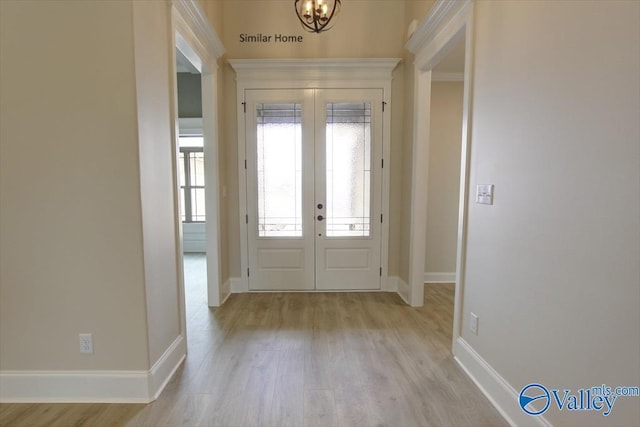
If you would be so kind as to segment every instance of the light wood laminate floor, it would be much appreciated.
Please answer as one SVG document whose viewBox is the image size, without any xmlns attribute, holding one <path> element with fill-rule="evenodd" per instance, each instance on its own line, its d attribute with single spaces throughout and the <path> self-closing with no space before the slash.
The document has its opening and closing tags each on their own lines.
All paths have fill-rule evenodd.
<svg viewBox="0 0 640 427">
<path fill-rule="evenodd" d="M 384 293 L 286 293 L 234 294 L 220 309 L 208 309 L 203 295 L 190 295 L 188 301 L 188 357 L 156 402 L 147 405 L 127 404 L 0 404 L 0 426 L 352 426 L 503 426 L 507 424 L 456 364 L 450 352 L 452 323 L 453 285 L 426 285 L 424 308 L 412 308 L 405 305 L 396 294 Z M 201 286 L 188 287 L 187 292 L 197 291 Z"/>
</svg>

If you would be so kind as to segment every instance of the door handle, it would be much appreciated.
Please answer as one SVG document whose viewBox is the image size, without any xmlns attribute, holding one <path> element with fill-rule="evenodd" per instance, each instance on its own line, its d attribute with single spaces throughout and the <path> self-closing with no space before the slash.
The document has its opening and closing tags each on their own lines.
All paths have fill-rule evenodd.
<svg viewBox="0 0 640 427">
<path fill-rule="evenodd" d="M 323 221 L 324 219 L 325 218 L 321 215 L 318 215 L 317 220 L 319 221 Z"/>
</svg>

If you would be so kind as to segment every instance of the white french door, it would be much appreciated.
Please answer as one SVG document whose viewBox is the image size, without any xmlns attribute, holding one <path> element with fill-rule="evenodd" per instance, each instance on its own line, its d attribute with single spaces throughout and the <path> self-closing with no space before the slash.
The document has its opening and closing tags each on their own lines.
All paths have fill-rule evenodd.
<svg viewBox="0 0 640 427">
<path fill-rule="evenodd" d="M 309 89 L 279 90 L 249 90 L 245 91 L 246 113 L 245 126 L 247 162 L 247 223 L 249 274 L 249 289 L 254 290 L 283 290 L 380 289 L 381 254 L 382 146 L 382 89 Z"/>
</svg>

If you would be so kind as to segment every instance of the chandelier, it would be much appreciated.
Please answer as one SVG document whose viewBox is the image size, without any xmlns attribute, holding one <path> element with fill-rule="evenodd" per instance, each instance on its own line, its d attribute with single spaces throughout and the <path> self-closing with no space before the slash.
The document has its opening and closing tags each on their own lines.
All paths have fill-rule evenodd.
<svg viewBox="0 0 640 427">
<path fill-rule="evenodd" d="M 341 5 L 341 0 L 295 0 L 294 5 L 296 12 L 298 18 L 302 24 L 304 29 L 310 32 L 319 33 L 330 29 L 332 25 L 330 21 L 339 13 Z"/>
</svg>

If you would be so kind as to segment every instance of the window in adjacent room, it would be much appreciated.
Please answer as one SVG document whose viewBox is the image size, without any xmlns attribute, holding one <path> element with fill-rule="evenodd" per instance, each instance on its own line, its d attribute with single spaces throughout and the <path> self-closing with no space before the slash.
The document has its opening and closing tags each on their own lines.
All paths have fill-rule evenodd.
<svg viewBox="0 0 640 427">
<path fill-rule="evenodd" d="M 183 222 L 205 222 L 205 198 L 203 136 L 179 136 L 179 160 L 178 164 L 179 172 L 180 198 L 182 217 Z"/>
</svg>

